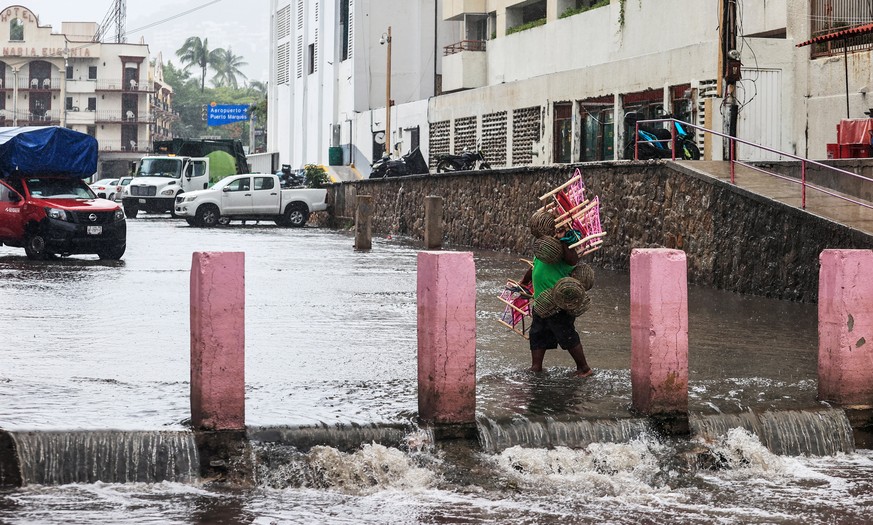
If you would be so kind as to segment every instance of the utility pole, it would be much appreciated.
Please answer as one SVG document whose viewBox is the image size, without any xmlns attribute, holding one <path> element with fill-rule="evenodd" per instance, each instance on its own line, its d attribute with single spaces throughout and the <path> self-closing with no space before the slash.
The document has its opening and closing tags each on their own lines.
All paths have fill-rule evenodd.
<svg viewBox="0 0 873 525">
<path fill-rule="evenodd" d="M 736 0 L 721 0 L 721 37 L 720 60 L 722 67 L 721 75 L 725 83 L 724 99 L 729 111 L 728 136 L 737 137 L 738 104 L 736 97 L 736 84 L 741 76 L 741 63 L 739 53 L 737 49 L 737 17 Z"/>
<path fill-rule="evenodd" d="M 386 118 L 385 141 L 385 154 L 390 157 L 391 147 L 391 75 L 391 65 L 392 45 L 391 26 L 389 26 L 387 30 L 387 37 L 383 36 L 383 44 L 387 43 L 387 58 L 386 81 Z"/>
</svg>

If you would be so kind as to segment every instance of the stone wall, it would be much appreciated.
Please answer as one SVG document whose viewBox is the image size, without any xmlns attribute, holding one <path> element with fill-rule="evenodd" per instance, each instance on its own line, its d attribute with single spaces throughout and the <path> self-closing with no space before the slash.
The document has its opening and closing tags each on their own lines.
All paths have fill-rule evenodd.
<svg viewBox="0 0 873 525">
<path fill-rule="evenodd" d="M 827 248 L 873 248 L 871 236 L 753 194 L 729 184 L 698 175 L 676 163 L 660 161 L 586 164 L 579 166 L 591 194 L 600 196 L 602 226 L 607 233 L 602 249 L 586 257 L 594 266 L 627 272 L 632 248 L 663 247 L 681 249 L 687 254 L 689 282 L 742 293 L 799 301 L 815 301 L 817 297 L 819 252 Z M 532 239 L 527 226 L 528 218 L 541 204 L 538 197 L 566 181 L 576 167 L 564 165 L 358 181 L 332 185 L 329 190 L 330 224 L 342 227 L 353 223 L 355 194 L 372 194 L 374 206 L 373 233 L 408 236 L 421 239 L 423 235 L 424 197 L 435 194 L 444 198 L 444 236 L 447 245 L 511 252 L 530 258 Z"/>
</svg>

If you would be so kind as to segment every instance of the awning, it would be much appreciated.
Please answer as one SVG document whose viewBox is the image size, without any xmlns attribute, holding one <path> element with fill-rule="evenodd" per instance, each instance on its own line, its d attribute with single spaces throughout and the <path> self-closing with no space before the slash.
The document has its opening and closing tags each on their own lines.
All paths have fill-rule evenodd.
<svg viewBox="0 0 873 525">
<path fill-rule="evenodd" d="M 821 35 L 796 45 L 796 47 L 803 47 L 809 45 L 836 40 L 853 36 L 857 36 L 866 34 L 873 33 L 873 23 L 871 23 L 823 35 Z"/>
</svg>

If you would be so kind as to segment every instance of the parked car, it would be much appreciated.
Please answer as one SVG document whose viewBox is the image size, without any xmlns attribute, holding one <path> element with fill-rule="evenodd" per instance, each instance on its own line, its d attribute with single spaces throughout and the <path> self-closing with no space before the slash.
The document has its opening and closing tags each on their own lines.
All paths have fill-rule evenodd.
<svg viewBox="0 0 873 525">
<path fill-rule="evenodd" d="M 117 202 L 122 202 L 122 198 L 125 187 L 129 185 L 133 178 L 132 176 L 126 176 L 118 179 L 117 186 L 114 199 Z"/>
<path fill-rule="evenodd" d="M 91 188 L 98 197 L 110 200 L 116 200 L 116 195 L 118 193 L 118 183 L 119 179 L 102 179 L 90 184 Z"/>
</svg>

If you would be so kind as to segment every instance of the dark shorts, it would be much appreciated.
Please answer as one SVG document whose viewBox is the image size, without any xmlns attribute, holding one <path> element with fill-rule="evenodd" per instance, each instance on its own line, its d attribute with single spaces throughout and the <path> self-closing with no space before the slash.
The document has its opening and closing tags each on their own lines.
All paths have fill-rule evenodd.
<svg viewBox="0 0 873 525">
<path fill-rule="evenodd" d="M 580 338 L 574 326 L 575 318 L 563 310 L 547 318 L 542 318 L 532 313 L 532 322 L 529 334 L 530 350 L 555 349 L 559 345 L 566 350 L 580 344 Z"/>
</svg>

